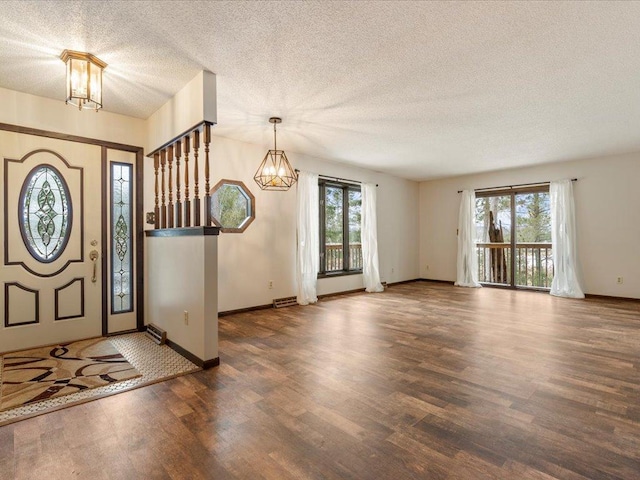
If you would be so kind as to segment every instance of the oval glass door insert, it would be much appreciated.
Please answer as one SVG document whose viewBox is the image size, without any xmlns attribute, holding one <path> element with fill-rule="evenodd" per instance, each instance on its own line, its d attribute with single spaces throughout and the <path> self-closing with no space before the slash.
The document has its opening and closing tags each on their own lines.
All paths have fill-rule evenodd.
<svg viewBox="0 0 640 480">
<path fill-rule="evenodd" d="M 63 252 L 67 244 L 71 232 L 72 218 L 71 198 L 67 184 L 58 170 L 53 166 L 46 164 L 42 164 L 35 167 L 27 176 L 23 184 L 20 195 L 18 212 L 20 229 L 24 243 L 31 255 L 37 260 L 44 263 L 54 262 Z"/>
</svg>

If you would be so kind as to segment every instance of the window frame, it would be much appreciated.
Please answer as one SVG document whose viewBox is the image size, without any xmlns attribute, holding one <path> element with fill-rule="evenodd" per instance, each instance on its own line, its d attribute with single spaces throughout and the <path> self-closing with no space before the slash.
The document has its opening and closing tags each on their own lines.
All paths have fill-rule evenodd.
<svg viewBox="0 0 640 480">
<path fill-rule="evenodd" d="M 516 285 L 516 269 L 515 254 L 518 243 L 527 243 L 517 241 L 517 219 L 515 199 L 518 194 L 550 193 L 550 184 L 544 183 L 537 185 L 527 185 L 519 187 L 488 189 L 475 192 L 476 201 L 479 198 L 486 198 L 496 196 L 510 196 L 511 239 L 510 242 L 511 260 L 511 264 L 509 274 L 510 280 L 510 284 L 505 284 L 486 282 L 479 282 L 484 286 L 495 288 L 501 288 L 517 290 L 530 290 L 548 292 L 551 287 L 544 287 L 520 285 Z"/>
<path fill-rule="evenodd" d="M 350 261 L 350 251 L 349 206 L 349 191 L 362 192 L 360 184 L 348 183 L 330 179 L 319 178 L 318 184 L 319 186 L 319 272 L 316 278 L 329 278 L 352 275 L 363 274 L 363 268 L 354 269 L 349 269 Z M 326 271 L 326 212 L 325 208 L 326 188 L 328 187 L 342 189 L 343 193 L 342 200 L 342 224 L 343 228 L 342 243 L 343 255 L 342 262 L 343 266 L 342 270 L 330 271 Z"/>
<path fill-rule="evenodd" d="M 218 183 L 211 188 L 209 192 L 211 197 L 221 188 L 225 185 L 232 185 L 238 187 L 243 192 L 247 200 L 248 209 L 250 209 L 250 214 L 246 217 L 244 221 L 238 228 L 228 227 L 224 227 L 218 218 L 215 216 L 213 211 L 210 212 L 212 221 L 215 226 L 219 227 L 222 233 L 243 233 L 255 219 L 256 216 L 255 211 L 255 197 L 243 182 L 238 180 L 225 179 L 221 179 Z"/>
</svg>

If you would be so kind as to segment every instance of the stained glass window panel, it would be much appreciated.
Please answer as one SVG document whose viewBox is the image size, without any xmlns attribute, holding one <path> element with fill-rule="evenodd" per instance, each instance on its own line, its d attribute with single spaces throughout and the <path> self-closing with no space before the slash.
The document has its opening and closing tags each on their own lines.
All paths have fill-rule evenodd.
<svg viewBox="0 0 640 480">
<path fill-rule="evenodd" d="M 68 187 L 64 179 L 57 169 L 50 165 L 43 164 L 34 168 L 26 178 L 21 191 L 19 203 L 20 230 L 26 246 L 32 256 L 39 261 L 47 263 L 56 260 L 64 250 L 69 238 L 72 222 L 71 200 Z"/>
<path fill-rule="evenodd" d="M 132 244 L 133 240 L 132 221 L 132 165 L 113 162 L 111 166 L 111 198 L 112 202 L 111 221 L 111 313 L 118 313 L 129 312 L 133 310 L 133 273 Z"/>
</svg>

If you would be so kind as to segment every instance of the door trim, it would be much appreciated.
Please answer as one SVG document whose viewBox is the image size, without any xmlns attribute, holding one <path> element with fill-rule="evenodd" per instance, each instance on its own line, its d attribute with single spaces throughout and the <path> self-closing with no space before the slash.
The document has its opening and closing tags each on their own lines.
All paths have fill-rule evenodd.
<svg viewBox="0 0 640 480">
<path fill-rule="evenodd" d="M 108 267 L 107 256 L 108 252 L 107 247 L 108 242 L 107 223 L 107 190 L 109 185 L 108 172 L 107 173 L 108 158 L 107 147 L 102 146 L 101 151 L 101 176 L 102 180 L 101 191 L 101 203 L 103 207 L 101 212 L 102 236 L 100 240 L 101 250 L 101 272 L 103 289 L 102 290 L 102 336 L 107 336 L 108 332 L 108 307 L 107 303 L 108 299 L 107 289 L 107 265 Z"/>
<path fill-rule="evenodd" d="M 144 270 L 144 215 L 143 211 L 144 157 L 142 147 L 101 140 L 97 139 L 9 124 L 0 123 L 0 130 L 17 133 L 54 139 L 91 145 L 101 146 L 101 162 L 102 180 L 101 193 L 103 205 L 106 203 L 108 183 L 107 172 L 107 150 L 110 149 L 136 153 L 136 161 L 135 198 L 136 242 L 135 286 L 137 290 L 136 297 L 136 326 L 139 332 L 144 330 L 144 284 L 143 280 Z M 101 214 L 102 230 L 102 268 L 103 286 L 102 299 L 103 303 L 102 312 L 102 333 L 105 337 L 108 332 L 107 297 L 106 245 L 107 241 L 107 216 L 104 207 Z"/>
</svg>

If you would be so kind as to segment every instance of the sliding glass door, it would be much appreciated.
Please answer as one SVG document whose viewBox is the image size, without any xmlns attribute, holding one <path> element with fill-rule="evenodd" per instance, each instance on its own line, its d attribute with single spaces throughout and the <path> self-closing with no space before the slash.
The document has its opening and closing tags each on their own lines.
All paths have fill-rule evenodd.
<svg viewBox="0 0 640 480">
<path fill-rule="evenodd" d="M 553 258 L 551 244 L 550 221 L 550 213 L 548 185 L 520 190 L 481 192 L 476 193 L 476 241 L 478 260 L 479 279 L 481 283 L 489 285 L 541 289 L 549 289 L 553 278 Z"/>
<path fill-rule="evenodd" d="M 482 197 L 478 196 L 476 200 L 476 239 L 478 256 L 479 276 L 479 282 L 501 285 L 510 285 L 512 278 L 511 271 L 512 261 L 511 256 L 512 224 L 512 200 L 511 195 L 494 195 Z"/>
</svg>

